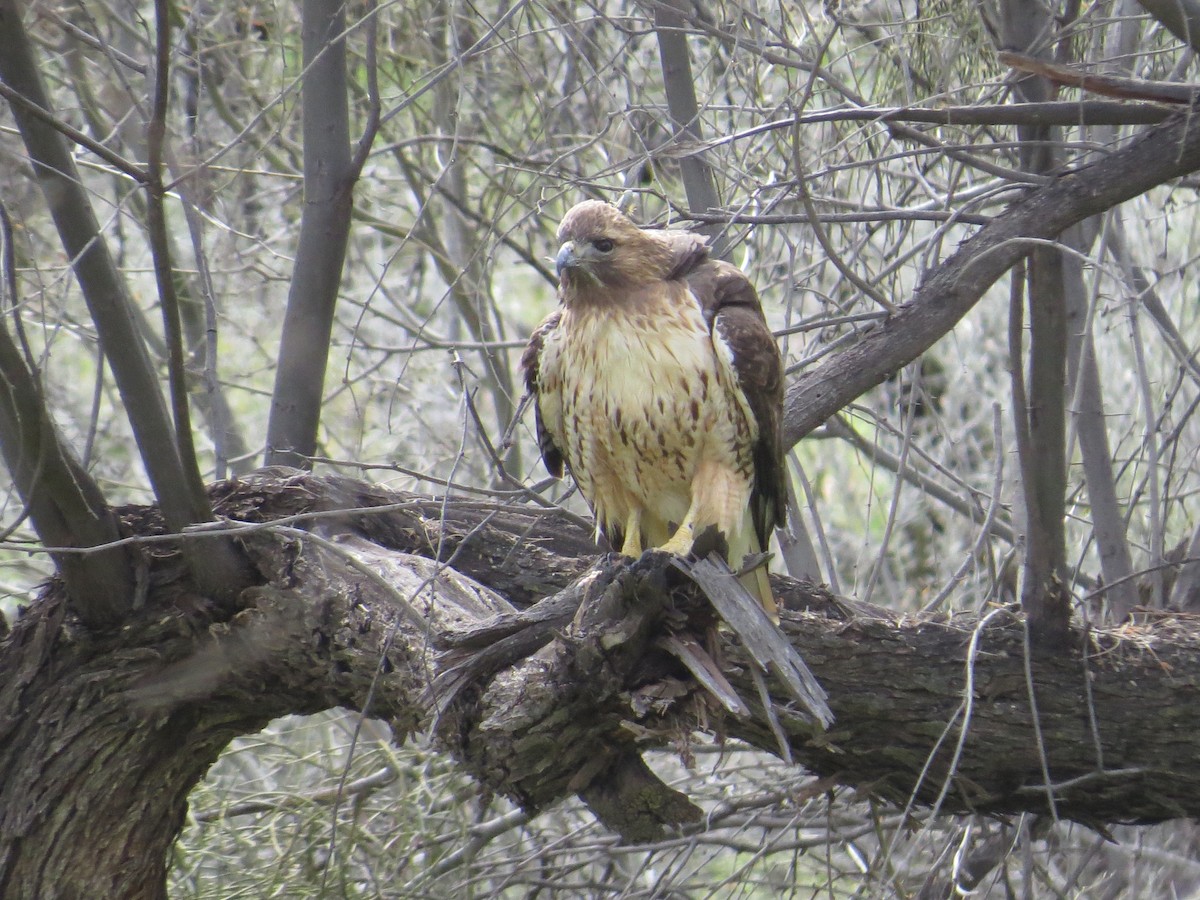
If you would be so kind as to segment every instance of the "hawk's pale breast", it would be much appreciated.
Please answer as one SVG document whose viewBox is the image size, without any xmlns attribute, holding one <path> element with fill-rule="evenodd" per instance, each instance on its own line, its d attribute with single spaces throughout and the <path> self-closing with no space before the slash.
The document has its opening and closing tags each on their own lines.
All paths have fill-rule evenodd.
<svg viewBox="0 0 1200 900">
<path fill-rule="evenodd" d="M 583 494 L 590 498 L 601 527 L 621 527 L 636 509 L 649 518 L 644 523 L 651 546 L 666 541 L 671 523 L 681 523 L 691 503 L 693 481 L 703 460 L 740 474 L 748 492 L 733 505 L 745 508 L 753 469 L 752 446 L 757 437 L 753 421 L 740 401 L 728 360 L 721 360 L 700 308 L 681 284 L 660 304 L 617 317 L 602 309 L 565 310 L 558 328 L 546 338 L 539 375 L 541 412 L 550 430 L 561 437 L 560 446 Z"/>
</svg>

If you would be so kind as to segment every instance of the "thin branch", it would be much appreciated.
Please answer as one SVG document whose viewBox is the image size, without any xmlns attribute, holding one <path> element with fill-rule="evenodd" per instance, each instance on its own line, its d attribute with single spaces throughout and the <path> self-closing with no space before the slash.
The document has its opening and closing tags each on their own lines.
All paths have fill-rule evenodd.
<svg viewBox="0 0 1200 900">
<path fill-rule="evenodd" d="M 932 108 L 904 106 L 900 107 L 858 106 L 805 112 L 761 124 L 717 138 L 710 139 L 698 148 L 690 148 L 691 152 L 738 142 L 777 130 L 789 129 L 797 125 L 809 125 L 836 122 L 906 122 L 947 126 L 1036 125 L 1080 126 L 1095 125 L 1148 125 L 1162 123 L 1173 111 L 1151 103 L 1135 104 L 1112 101 L 1047 101 L 997 104 L 986 104 Z"/>
<path fill-rule="evenodd" d="M 377 56 L 378 34 L 378 21 L 376 0 L 366 0 L 362 20 L 365 24 L 365 43 L 364 64 L 366 71 L 367 103 L 367 118 L 357 144 L 354 155 L 350 162 L 350 177 L 354 180 L 358 179 L 369 156 L 380 125 L 381 115 L 381 102 L 379 88 Z"/>
<path fill-rule="evenodd" d="M 1082 72 L 1074 68 L 1047 62 L 1025 54 L 1009 51 L 1000 51 L 997 56 L 998 61 L 1020 71 L 1037 75 L 1059 85 L 1075 87 L 1088 92 L 1124 99 L 1132 99 L 1175 104 L 1192 104 L 1200 91 L 1200 87 L 1174 82 L 1152 81 L 1107 75 L 1101 75 Z"/>
<path fill-rule="evenodd" d="M 880 465 L 911 483 L 924 494 L 939 501 L 948 508 L 980 525 L 990 520 L 989 533 L 1011 544 L 1016 542 L 1017 537 L 1010 522 L 1003 514 L 993 517 L 984 508 L 969 485 L 962 483 L 952 486 L 945 485 L 912 465 L 902 466 L 899 458 L 875 442 L 869 441 L 853 428 L 840 416 L 834 415 L 826 424 L 829 434 L 845 440 L 865 455 L 874 464 Z M 994 496 L 989 499 L 989 508 L 1000 501 Z"/>
<path fill-rule="evenodd" d="M 995 473 L 987 512 L 976 539 L 963 562 L 935 597 L 921 608 L 921 614 L 929 614 L 940 608 L 966 576 L 974 562 L 984 555 L 1001 503 L 1003 480 L 1004 459 L 1001 409 L 999 403 L 993 403 L 993 444 L 997 449 Z"/>
<path fill-rule="evenodd" d="M 180 501 L 187 504 L 185 514 L 189 524 L 212 520 L 212 511 L 195 453 L 185 366 L 185 350 L 164 201 L 165 193 L 162 180 L 164 147 L 170 80 L 170 10 L 167 0 L 155 0 L 156 41 L 152 109 L 147 128 L 147 227 L 162 314 L 167 353 L 168 385 L 174 422 L 174 447 L 179 464 L 181 479 L 176 487 Z M 219 539 L 201 550 L 190 542 L 184 542 L 183 551 L 191 571 L 201 589 L 214 596 L 227 596 L 248 583 L 249 573 L 245 559 L 232 541 Z"/>
<path fill-rule="evenodd" d="M 1103 396 L 1093 334 L 1093 317 L 1096 299 L 1088 300 L 1083 282 L 1082 261 L 1072 254 L 1064 256 L 1064 283 L 1068 320 L 1068 347 L 1067 356 L 1068 382 L 1072 387 L 1070 409 L 1079 445 L 1098 556 L 1104 581 L 1111 589 L 1107 596 L 1108 606 L 1114 621 L 1123 621 L 1137 603 L 1135 585 L 1125 580 L 1133 568 L 1121 507 L 1117 495 Z M 1109 216 L 1109 231 L 1119 228 L 1116 218 Z"/>
<path fill-rule="evenodd" d="M 897 478 L 893 485 L 883 530 L 876 542 L 875 557 L 865 585 L 859 594 L 863 601 L 870 602 L 876 584 L 888 561 L 888 550 L 895 525 L 905 481 L 905 473 L 910 470 L 909 456 L 916 417 L 913 412 L 914 392 L 909 392 L 906 407 L 902 409 L 902 429 L 900 439 L 900 450 L 897 460 Z"/>
<path fill-rule="evenodd" d="M 1088 166 L 1063 175 L 1043 187 L 1036 188 L 962 244 L 954 255 L 928 273 L 907 303 L 881 327 L 869 331 L 854 345 L 813 371 L 804 373 L 787 391 L 784 442 L 790 446 L 846 404 L 920 355 L 954 327 L 992 284 L 1029 250 L 1022 238 L 1051 239 L 1075 223 L 1143 193 L 1155 186 L 1200 169 L 1200 125 L 1188 116 L 1179 116 L 1149 130 L 1126 146 Z"/>
<path fill-rule="evenodd" d="M 192 522 L 207 521 L 212 515 L 197 462 L 193 440 L 184 359 L 183 337 L 169 243 L 162 178 L 164 145 L 170 82 L 170 16 L 167 0 L 154 0 L 156 31 L 153 94 L 151 116 L 147 126 L 147 221 L 150 246 L 161 307 L 167 354 L 168 386 L 174 425 L 176 451 L 186 483 L 184 487 L 192 505 L 188 517 Z"/>
<path fill-rule="evenodd" d="M 148 176 L 145 170 L 121 156 L 72 126 L 51 114 L 42 106 L 27 97 L 20 91 L 10 86 L 9 81 L 18 81 L 18 78 L 6 73 L 0 68 L 0 95 L 13 106 L 83 147 L 138 183 L 144 183 Z M 4 10 L 0 10 L 1 17 Z"/>
<path fill-rule="evenodd" d="M 1126 306 L 1134 355 L 1139 398 L 1145 423 L 1144 444 L 1146 451 L 1146 469 L 1149 486 L 1149 507 L 1147 512 L 1150 532 L 1150 566 L 1157 566 L 1164 558 L 1164 544 L 1162 514 L 1162 495 L 1159 466 L 1160 459 L 1152 385 L 1139 323 L 1141 304 L 1134 300 L 1128 300 Z M 1156 569 L 1150 573 L 1151 601 L 1152 608 L 1163 608 L 1165 599 L 1161 571 Z"/>
<path fill-rule="evenodd" d="M 866 209 L 860 212 L 826 213 L 817 212 L 814 207 L 811 212 L 792 214 L 762 214 L 731 212 L 725 213 L 688 213 L 680 217 L 686 220 L 709 224 L 783 225 L 817 223 L 842 224 L 869 223 L 896 221 L 908 222 L 915 221 L 948 222 L 969 225 L 983 225 L 992 220 L 990 216 L 962 212 L 953 210 Z"/>
<path fill-rule="evenodd" d="M 143 62 L 130 56 L 108 42 L 97 37 L 76 25 L 53 9 L 46 8 L 37 10 L 39 17 L 52 21 L 66 32 L 69 36 L 90 47 L 100 51 L 108 57 L 142 76 L 149 75 L 149 67 Z"/>
<path fill-rule="evenodd" d="M 845 278 L 883 309 L 890 313 L 895 311 L 895 304 L 883 296 L 877 288 L 858 275 L 843 259 L 824 229 L 820 226 L 816 209 L 806 183 L 806 176 L 800 151 L 801 143 L 798 126 L 793 132 L 791 144 L 792 150 L 792 161 L 795 173 L 797 191 L 814 234 L 824 254 Z"/>
<path fill-rule="evenodd" d="M 199 300 L 203 307 L 203 322 L 195 315 L 184 315 L 183 324 L 189 346 L 201 346 L 203 351 L 193 351 L 203 362 L 203 389 L 196 399 L 201 415 L 205 417 L 213 444 L 214 462 L 214 477 L 219 480 L 226 477 L 227 467 L 235 474 L 244 474 L 253 468 L 252 457 L 221 383 L 218 370 L 218 319 L 215 291 L 209 259 L 205 250 L 204 219 L 191 194 L 190 183 L 185 179 L 176 182 L 176 191 L 179 195 L 190 239 L 197 272 Z M 181 307 L 181 313 L 186 313 L 190 305 L 185 300 Z M 196 334 L 202 326 L 203 336 Z"/>
</svg>

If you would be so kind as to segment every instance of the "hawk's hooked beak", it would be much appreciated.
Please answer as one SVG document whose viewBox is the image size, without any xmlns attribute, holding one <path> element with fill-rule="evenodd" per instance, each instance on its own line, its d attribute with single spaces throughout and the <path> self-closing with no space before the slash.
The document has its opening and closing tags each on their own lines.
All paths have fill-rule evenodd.
<svg viewBox="0 0 1200 900">
<path fill-rule="evenodd" d="M 596 270 L 597 259 L 586 241 L 568 241 L 561 246 L 555 258 L 556 271 L 561 285 L 571 284 L 579 288 L 589 285 L 599 285 L 602 281 L 601 276 Z"/>
<path fill-rule="evenodd" d="M 575 267 L 580 264 L 575 254 L 574 242 L 567 242 L 561 246 L 555 258 L 556 272 L 561 280 L 564 270 Z"/>
</svg>

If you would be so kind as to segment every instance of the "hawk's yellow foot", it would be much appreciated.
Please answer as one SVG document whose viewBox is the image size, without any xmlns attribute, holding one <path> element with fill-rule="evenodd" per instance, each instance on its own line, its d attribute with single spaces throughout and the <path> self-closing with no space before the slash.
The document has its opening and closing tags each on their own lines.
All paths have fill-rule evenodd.
<svg viewBox="0 0 1200 900">
<path fill-rule="evenodd" d="M 623 544 L 620 551 L 622 555 L 633 558 L 640 557 L 643 551 L 640 521 L 640 512 L 634 511 L 625 524 Z"/>
<path fill-rule="evenodd" d="M 674 535 L 664 544 L 657 548 L 665 552 L 680 556 L 688 556 L 692 551 L 695 540 L 694 526 L 689 519 L 679 526 Z"/>
</svg>

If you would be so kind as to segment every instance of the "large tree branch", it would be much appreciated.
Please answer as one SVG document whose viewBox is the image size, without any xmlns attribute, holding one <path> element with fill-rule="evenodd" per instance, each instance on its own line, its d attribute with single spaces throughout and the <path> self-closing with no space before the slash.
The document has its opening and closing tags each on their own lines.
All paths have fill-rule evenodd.
<svg viewBox="0 0 1200 900">
<path fill-rule="evenodd" d="M 843 406 L 922 354 L 957 323 L 985 293 L 1031 246 L 1030 240 L 1052 240 L 1066 228 L 1166 182 L 1200 168 L 1200 126 L 1193 115 L 1181 115 L 1152 128 L 1102 160 L 1067 173 L 1034 190 L 963 243 L 954 255 L 932 270 L 898 312 L 862 338 L 860 342 L 813 371 L 802 374 L 787 391 L 785 415 L 785 446 L 791 446 Z"/>
<path fill-rule="evenodd" d="M 52 420 L 36 368 L 15 342 L 7 327 L 0 325 L 0 453 L 38 535 L 49 547 L 96 547 L 117 541 L 121 536 L 118 521 L 95 482 L 77 461 Z M 90 625 L 113 624 L 126 612 L 134 594 L 134 567 L 125 547 L 114 547 L 85 555 L 66 552 L 53 557 L 71 596 L 79 599 L 78 612 Z M 11 222 L 4 204 L 0 204 L 0 302 L 11 305 L 17 322 L 18 297 Z"/>
<path fill-rule="evenodd" d="M 389 721 L 397 738 L 432 729 L 437 743 L 489 787 L 535 811 L 577 793 L 612 827 L 639 839 L 698 815 L 689 800 L 660 783 L 638 757 L 695 728 L 700 709 L 728 735 L 791 758 L 817 773 L 875 794 L 948 812 L 1046 812 L 1090 822 L 1151 821 L 1200 813 L 1200 763 L 1191 725 L 1199 715 L 1191 673 L 1200 665 L 1200 641 L 1179 631 L 1123 636 L 1075 631 L 1068 653 L 1050 658 L 1028 653 L 1022 622 L 1009 614 L 903 621 L 793 581 L 778 579 L 783 631 L 825 687 L 836 720 L 826 732 L 795 708 L 773 673 L 759 674 L 736 635 L 712 630 L 725 664 L 715 669 L 743 699 L 746 715 L 721 715 L 661 639 L 708 629 L 707 605 L 661 554 L 630 562 L 582 555 L 591 538 L 550 511 L 392 493 L 347 479 L 264 475 L 214 488 L 214 507 L 232 520 L 293 519 L 239 533 L 267 582 L 243 593 L 238 609 L 222 609 L 191 593 L 175 556 L 156 552 L 146 611 L 117 632 L 90 632 L 71 624 L 54 589 L 36 603 L 0 646 L 0 890 L 49 897 L 44 873 L 70 871 L 78 895 L 123 895 L 122 885 L 156 883 L 191 787 L 229 738 L 285 713 L 306 713 L 340 704 Z M 150 536 L 162 530 L 154 510 L 128 510 L 127 528 Z M 56 811 L 86 795 L 93 815 L 64 817 Z M 76 865 L 42 867 L 47 847 Z"/>
</svg>

